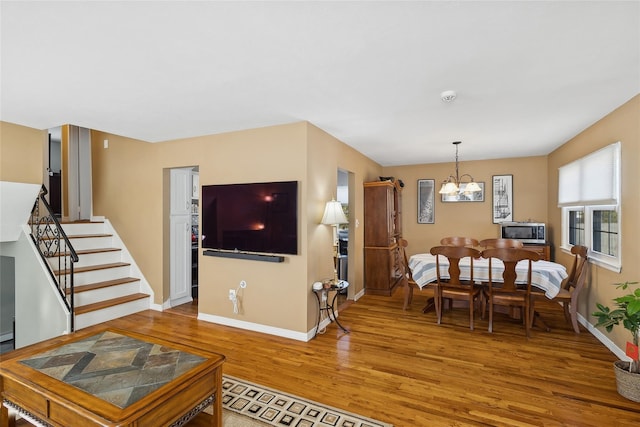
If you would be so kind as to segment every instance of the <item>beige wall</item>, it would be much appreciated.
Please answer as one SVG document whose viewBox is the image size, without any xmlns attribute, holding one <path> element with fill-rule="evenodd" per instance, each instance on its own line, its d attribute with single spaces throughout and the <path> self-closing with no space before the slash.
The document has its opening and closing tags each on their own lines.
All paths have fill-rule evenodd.
<svg viewBox="0 0 640 427">
<path fill-rule="evenodd" d="M 425 251 L 447 235 L 469 235 L 479 239 L 497 236 L 498 226 L 491 221 L 491 176 L 511 173 L 514 177 L 514 220 L 533 220 L 547 222 L 551 229 L 550 240 L 557 246 L 560 241 L 560 210 L 557 206 L 557 168 L 615 141 L 622 140 L 623 172 L 622 193 L 623 266 L 620 275 L 599 267 L 593 267 L 587 290 L 580 303 L 579 311 L 585 316 L 593 310 L 596 301 L 608 303 L 617 293 L 610 284 L 626 280 L 640 280 L 636 242 L 639 236 L 640 193 L 637 189 L 640 152 L 640 95 L 599 121 L 548 156 L 461 162 L 460 170 L 485 183 L 485 202 L 443 203 L 436 197 L 435 224 L 417 224 L 417 179 L 435 179 L 437 189 L 442 180 L 454 171 L 454 162 L 384 168 L 307 122 L 152 144 L 98 131 L 92 131 L 94 215 L 103 215 L 112 221 L 154 290 L 157 305 L 169 299 L 167 260 L 168 227 L 165 220 L 168 191 L 167 170 L 176 167 L 199 166 L 201 184 L 282 180 L 298 180 L 300 184 L 300 255 L 287 257 L 286 263 L 276 264 L 200 256 L 200 310 L 204 313 L 302 332 L 312 330 L 317 313 L 314 298 L 309 290 L 312 282 L 331 275 L 331 228 L 319 224 L 325 202 L 335 195 L 337 168 L 351 173 L 350 212 L 351 232 L 349 278 L 351 296 L 363 290 L 363 229 L 354 225 L 363 222 L 363 182 L 374 180 L 380 175 L 397 177 L 405 182 L 402 196 L 403 234 L 409 241 L 408 254 Z M 43 152 L 48 132 L 0 122 L 0 176 L 1 180 L 42 183 Z M 244 296 L 244 314 L 234 315 L 227 298 L 228 288 L 235 288 L 242 278 L 249 283 Z M 628 338 L 623 331 L 617 331 L 611 336 L 620 347 Z M 568 255 L 556 249 L 556 261 L 569 265 Z M 109 148 L 103 149 L 103 139 L 109 139 Z"/>
<path fill-rule="evenodd" d="M 466 236 L 481 239 L 498 237 L 500 227 L 492 222 L 492 175 L 513 175 L 514 200 L 513 205 L 514 221 L 528 221 L 547 222 L 547 166 L 546 157 L 536 157 L 515 158 L 481 161 L 466 161 L 459 164 L 460 174 L 467 173 L 473 176 L 475 181 L 485 183 L 484 202 L 442 202 L 439 193 L 435 198 L 435 224 L 418 224 L 417 219 L 417 180 L 422 179 L 434 179 L 437 193 L 443 180 L 455 171 L 455 163 L 440 163 L 392 167 L 384 167 L 384 176 L 394 176 L 404 182 L 405 186 L 402 191 L 403 236 L 410 242 L 407 251 L 408 255 L 427 251 L 433 246 L 437 245 L 443 236 Z"/>
<path fill-rule="evenodd" d="M 91 132 L 93 203 L 93 215 L 105 217 L 110 220 L 148 281 L 154 288 L 156 303 L 161 303 L 162 293 L 157 284 L 162 283 L 162 258 L 157 252 L 162 249 L 162 171 L 158 170 L 156 150 L 152 144 L 116 135 L 95 131 Z M 104 140 L 108 140 L 108 148 L 104 148 Z"/>
<path fill-rule="evenodd" d="M 553 226 L 553 238 L 555 242 L 561 243 L 561 209 L 557 207 L 558 168 L 561 166 L 617 141 L 621 141 L 622 172 L 621 189 L 622 193 L 621 216 L 622 269 L 619 274 L 602 267 L 592 265 L 586 288 L 580 299 L 578 311 L 592 323 L 596 320 L 590 315 L 595 309 L 596 301 L 610 306 L 612 298 L 621 295 L 612 284 L 627 281 L 640 281 L 640 250 L 638 246 L 640 239 L 640 192 L 637 187 L 640 182 L 640 94 L 585 130 L 549 155 L 549 189 L 548 193 L 549 221 Z M 620 348 L 624 348 L 625 342 L 631 338 L 629 332 L 620 327 L 615 329 L 609 336 Z M 569 255 L 558 250 L 558 261 L 566 264 L 569 262 Z"/>
<path fill-rule="evenodd" d="M 348 280 L 350 284 L 348 292 L 350 298 L 356 297 L 364 292 L 363 251 L 363 209 L 364 204 L 363 193 L 363 183 L 380 175 L 381 166 L 367 158 L 357 151 L 341 142 L 315 126 L 309 124 L 309 150 L 307 160 L 310 195 L 313 199 L 308 201 L 307 207 L 310 211 L 309 234 L 310 265 L 308 283 L 332 277 L 333 273 L 332 247 L 333 231 L 331 227 L 319 224 L 326 202 L 336 197 L 338 169 L 348 172 L 350 176 L 349 201 L 349 227 L 350 231 Z M 315 324 L 318 311 L 310 310 L 310 324 Z M 315 304 L 315 297 L 310 295 L 311 305 Z"/>
<path fill-rule="evenodd" d="M 96 131 L 92 135 L 94 186 L 94 215 L 103 215 L 111 220 L 154 290 L 156 304 L 165 303 L 169 298 L 167 201 L 169 196 L 168 169 L 173 168 L 198 166 L 200 185 L 293 180 L 299 181 L 299 255 L 287 256 L 285 263 L 277 263 L 199 256 L 199 309 L 201 313 L 305 333 L 313 329 L 317 317 L 316 301 L 310 290 L 312 282 L 332 275 L 332 233 L 329 227 L 319 224 L 325 202 L 335 195 L 338 167 L 355 172 L 361 185 L 363 174 L 377 173 L 381 167 L 306 121 L 292 124 L 151 144 Z M 236 315 L 228 299 L 228 289 L 237 287 L 241 279 L 249 283 L 242 296 L 243 312 Z M 354 267 L 355 288 L 362 288 L 362 269 L 361 262 Z M 103 139 L 109 139 L 109 149 L 103 149 Z M 361 210 L 361 202 L 356 202 L 355 211 Z"/>
<path fill-rule="evenodd" d="M 48 132 L 45 130 L 38 130 L 5 122 L 0 122 L 0 180 L 5 181 L 41 184 L 43 180 L 44 166 L 44 150 L 46 146 Z"/>
</svg>

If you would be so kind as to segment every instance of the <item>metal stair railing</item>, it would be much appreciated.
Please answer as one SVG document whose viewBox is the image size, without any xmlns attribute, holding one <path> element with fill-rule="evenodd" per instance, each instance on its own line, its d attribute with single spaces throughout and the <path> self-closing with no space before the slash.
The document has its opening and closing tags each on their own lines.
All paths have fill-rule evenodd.
<svg viewBox="0 0 640 427">
<path fill-rule="evenodd" d="M 74 264 L 78 262 L 78 256 L 45 197 L 49 192 L 43 184 L 33 207 L 30 220 L 31 230 L 31 236 L 47 267 L 51 276 L 56 284 L 70 315 L 70 329 L 74 332 Z M 58 274 L 53 273 L 52 266 L 58 270 Z"/>
</svg>

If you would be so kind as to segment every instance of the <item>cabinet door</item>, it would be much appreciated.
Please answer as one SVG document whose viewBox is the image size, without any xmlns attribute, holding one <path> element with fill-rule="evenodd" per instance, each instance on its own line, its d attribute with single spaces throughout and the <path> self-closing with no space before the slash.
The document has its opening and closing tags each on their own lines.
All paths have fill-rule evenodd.
<svg viewBox="0 0 640 427">
<path fill-rule="evenodd" d="M 393 191 L 394 213 L 395 213 L 394 218 L 394 224 L 393 224 L 395 236 L 399 237 L 402 236 L 402 214 L 401 189 L 396 185 Z"/>
<path fill-rule="evenodd" d="M 170 220 L 170 245 L 171 249 L 170 282 L 170 298 L 172 306 L 179 305 L 191 301 L 192 264 L 191 235 L 191 219 L 190 215 L 173 215 Z"/>
<path fill-rule="evenodd" d="M 192 199 L 197 200 L 199 199 L 199 173 L 197 172 L 192 172 L 191 179 L 192 177 Z"/>
<path fill-rule="evenodd" d="M 364 231 L 365 246 L 376 246 L 387 247 L 394 243 L 395 219 L 393 192 L 393 186 L 389 183 L 383 182 L 365 183 L 365 195 L 364 214 L 365 218 Z"/>
<path fill-rule="evenodd" d="M 173 169 L 170 171 L 171 175 L 171 201 L 170 208 L 171 210 L 170 215 L 189 215 L 191 212 L 192 182 L 191 177 L 191 169 Z"/>
<path fill-rule="evenodd" d="M 401 281 L 402 277 L 402 271 L 399 263 L 398 252 L 398 246 L 394 246 L 386 248 L 365 248 L 365 290 L 366 294 L 383 295 L 390 296 L 395 288 Z"/>
</svg>

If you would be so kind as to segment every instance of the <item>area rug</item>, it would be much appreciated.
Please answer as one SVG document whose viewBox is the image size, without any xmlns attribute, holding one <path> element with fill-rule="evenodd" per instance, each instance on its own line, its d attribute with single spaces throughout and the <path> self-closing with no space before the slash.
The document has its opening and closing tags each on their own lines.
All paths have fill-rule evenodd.
<svg viewBox="0 0 640 427">
<path fill-rule="evenodd" d="M 223 375 L 223 393 L 222 404 L 225 411 L 224 427 L 243 424 L 232 424 L 232 419 L 226 420 L 227 412 L 238 414 L 260 422 L 267 426 L 320 427 L 392 427 L 392 425 L 342 410 L 297 396 L 272 389 L 230 376 Z"/>
</svg>

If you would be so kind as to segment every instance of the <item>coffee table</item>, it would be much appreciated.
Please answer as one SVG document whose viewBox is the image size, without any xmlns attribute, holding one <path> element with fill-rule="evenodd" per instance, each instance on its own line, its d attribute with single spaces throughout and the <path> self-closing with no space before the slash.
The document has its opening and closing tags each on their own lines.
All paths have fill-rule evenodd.
<svg viewBox="0 0 640 427">
<path fill-rule="evenodd" d="M 208 406 L 213 405 L 212 427 L 222 426 L 222 366 L 225 356 L 162 339 L 115 328 L 87 328 L 89 330 L 77 332 L 20 349 L 3 356 L 0 366 L 0 394 L 2 401 L 0 412 L 0 427 L 14 427 L 17 413 L 37 425 L 60 427 L 79 426 L 182 426 Z"/>
</svg>

